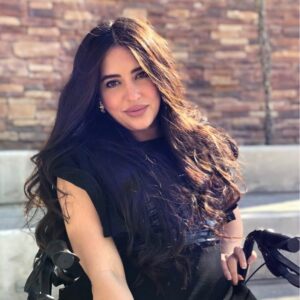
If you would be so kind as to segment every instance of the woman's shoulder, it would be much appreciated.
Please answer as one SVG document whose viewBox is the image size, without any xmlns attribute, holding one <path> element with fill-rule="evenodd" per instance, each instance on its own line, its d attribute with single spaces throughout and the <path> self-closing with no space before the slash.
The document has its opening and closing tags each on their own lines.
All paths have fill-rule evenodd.
<svg viewBox="0 0 300 300">
<path fill-rule="evenodd" d="M 61 149 L 56 152 L 58 153 L 54 155 L 53 160 L 53 168 L 54 170 L 60 168 L 78 168 L 83 164 L 84 158 L 86 155 L 84 150 L 83 152 L 83 147 L 77 145 L 76 147 L 75 145 L 71 147 L 66 147 L 66 149 Z"/>
<path fill-rule="evenodd" d="M 89 152 L 85 144 L 75 144 L 71 146 L 66 144 L 66 149 L 58 151 L 58 154 L 54 156 L 53 161 L 50 167 L 50 172 L 53 177 L 59 177 L 67 180 L 81 187 L 85 187 L 86 189 L 93 190 L 94 193 L 99 193 L 100 183 L 100 178 L 99 174 L 96 174 L 93 165 Z"/>
<path fill-rule="evenodd" d="M 103 145 L 106 143 L 100 139 L 96 139 L 98 140 L 86 138 L 73 142 L 69 141 L 60 146 L 57 150 L 53 161 L 55 166 L 60 167 L 74 167 L 81 168 L 88 167 L 90 163 L 91 157 L 96 155 L 96 153 L 101 153 L 104 149 Z"/>
<path fill-rule="evenodd" d="M 86 191 L 94 205 L 101 219 L 104 232 L 104 236 L 108 236 L 112 235 L 111 216 L 112 212 L 108 212 L 108 205 L 109 201 L 107 200 L 108 196 L 107 194 L 101 178 L 95 171 L 92 166 L 86 146 L 82 145 L 77 145 L 61 154 L 58 158 L 54 160 L 51 173 L 53 179 L 58 177 L 67 181 Z"/>
</svg>

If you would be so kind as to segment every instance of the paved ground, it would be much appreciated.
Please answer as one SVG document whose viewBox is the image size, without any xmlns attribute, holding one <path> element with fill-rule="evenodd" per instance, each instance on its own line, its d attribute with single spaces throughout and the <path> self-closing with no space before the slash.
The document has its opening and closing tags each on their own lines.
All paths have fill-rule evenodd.
<svg viewBox="0 0 300 300">
<path fill-rule="evenodd" d="M 256 281 L 258 280 L 249 281 L 248 286 L 256 297 L 260 300 L 300 300 L 299 289 L 287 283 L 287 281 L 283 279 L 272 279 L 270 280 L 262 280 Z"/>
</svg>

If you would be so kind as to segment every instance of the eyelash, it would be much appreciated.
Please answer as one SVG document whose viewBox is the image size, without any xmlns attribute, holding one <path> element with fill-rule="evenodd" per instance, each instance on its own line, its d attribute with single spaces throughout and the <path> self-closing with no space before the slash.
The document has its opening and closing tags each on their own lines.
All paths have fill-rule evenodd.
<svg viewBox="0 0 300 300">
<path fill-rule="evenodd" d="M 145 77 L 143 76 L 142 78 L 147 78 L 148 76 L 148 74 L 144 71 L 141 72 L 136 75 L 138 76 L 142 74 L 146 76 Z M 118 80 L 114 80 L 107 82 L 105 85 L 105 87 L 109 88 L 113 88 L 108 86 L 109 84 L 117 81 Z"/>
</svg>

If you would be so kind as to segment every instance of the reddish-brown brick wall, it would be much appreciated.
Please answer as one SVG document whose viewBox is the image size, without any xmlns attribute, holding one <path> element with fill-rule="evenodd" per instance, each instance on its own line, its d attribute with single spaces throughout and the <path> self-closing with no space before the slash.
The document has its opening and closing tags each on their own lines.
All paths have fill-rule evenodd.
<svg viewBox="0 0 300 300">
<path fill-rule="evenodd" d="M 59 93 L 69 74 L 74 54 L 78 45 L 84 34 L 104 18 L 114 18 L 118 16 L 146 17 L 150 20 L 158 32 L 168 39 L 186 88 L 187 95 L 190 100 L 196 102 L 207 115 L 209 120 L 229 131 L 240 144 L 292 144 L 299 143 L 299 34 L 298 23 L 299 17 L 298 0 L 272 0 L 265 1 L 265 26 L 261 25 L 260 9 L 256 0 L 235 1 L 231 0 L 210 1 L 176 0 L 169 1 L 67 0 L 0 0 L 0 149 L 35 149 L 41 146 L 46 139 L 53 123 Z M 271 119 L 271 140 L 266 142 L 265 114 L 266 87 L 269 91 L 269 111 Z M 270 66 L 261 64 L 262 49 L 267 50 L 263 56 Z M 261 36 L 267 34 L 266 43 L 262 43 Z M 262 75 L 267 73 L 269 81 Z"/>
</svg>

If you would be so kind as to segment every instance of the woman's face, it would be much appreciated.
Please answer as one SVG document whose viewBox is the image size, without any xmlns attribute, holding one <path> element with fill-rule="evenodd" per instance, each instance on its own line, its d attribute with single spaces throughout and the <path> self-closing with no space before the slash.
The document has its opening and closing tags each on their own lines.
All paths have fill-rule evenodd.
<svg viewBox="0 0 300 300">
<path fill-rule="evenodd" d="M 103 61 L 100 72 L 101 76 L 100 83 L 100 95 L 105 109 L 116 121 L 129 130 L 130 130 L 137 140 L 146 140 L 158 136 L 157 117 L 160 105 L 160 95 L 157 88 L 148 76 L 143 70 L 128 48 L 121 46 L 113 46 L 107 53 Z"/>
</svg>

